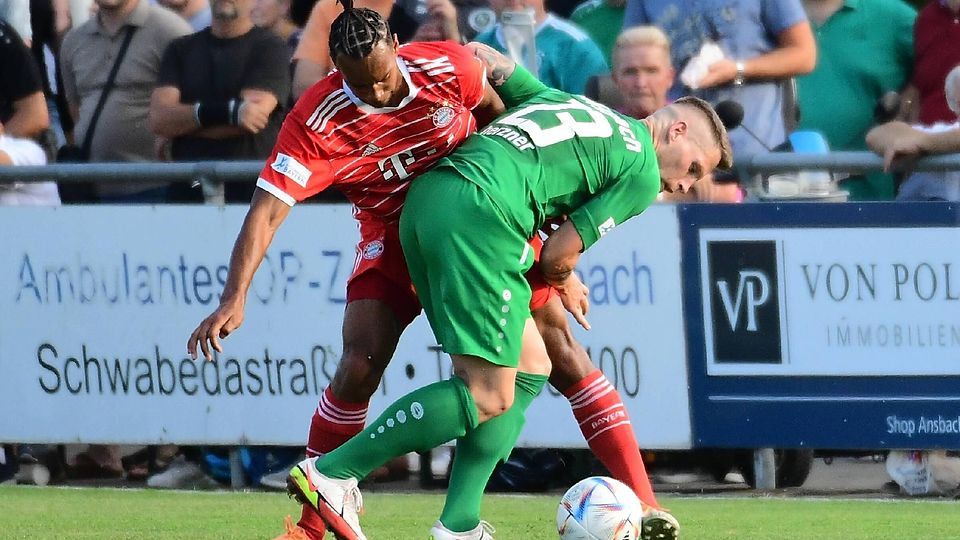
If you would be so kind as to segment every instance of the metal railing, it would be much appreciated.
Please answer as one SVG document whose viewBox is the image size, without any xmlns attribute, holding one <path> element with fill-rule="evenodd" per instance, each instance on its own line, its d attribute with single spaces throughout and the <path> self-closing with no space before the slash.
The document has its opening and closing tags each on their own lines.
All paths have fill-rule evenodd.
<svg viewBox="0 0 960 540">
<path fill-rule="evenodd" d="M 115 163 L 60 163 L 43 166 L 13 167 L 0 167 L 0 183 L 48 181 L 67 182 L 129 182 L 133 181 L 154 182 L 158 181 L 179 182 L 211 181 L 215 182 L 238 181 L 248 181 L 258 175 L 264 164 L 262 160 L 246 161 L 216 161 L 163 163 L 157 162 Z M 803 154 L 783 152 L 755 155 L 750 163 L 741 167 L 752 174 L 764 174 L 805 170 L 824 170 L 834 172 L 859 173 L 883 169 L 883 159 L 871 152 L 833 152 L 825 154 Z M 910 170 L 923 171 L 960 170 L 960 154 L 925 157 L 916 161 Z"/>
</svg>

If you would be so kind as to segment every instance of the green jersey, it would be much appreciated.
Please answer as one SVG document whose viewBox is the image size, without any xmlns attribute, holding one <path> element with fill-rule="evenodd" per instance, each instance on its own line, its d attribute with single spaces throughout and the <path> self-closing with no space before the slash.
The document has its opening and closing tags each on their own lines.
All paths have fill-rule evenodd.
<svg viewBox="0 0 960 540">
<path fill-rule="evenodd" d="M 548 218 L 568 216 L 578 230 L 586 249 L 617 225 L 640 213 L 654 201 L 661 187 L 658 164 L 650 133 L 641 121 L 627 117 L 584 97 L 543 87 L 521 105 L 510 109 L 480 132 L 471 136 L 451 155 L 438 162 L 436 169 L 451 167 L 484 190 L 512 225 L 519 227 L 531 238 Z"/>
</svg>

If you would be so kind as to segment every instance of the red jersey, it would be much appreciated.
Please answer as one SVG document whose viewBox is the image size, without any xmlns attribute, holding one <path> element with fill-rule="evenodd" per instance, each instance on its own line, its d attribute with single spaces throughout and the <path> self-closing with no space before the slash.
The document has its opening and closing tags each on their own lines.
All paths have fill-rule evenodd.
<svg viewBox="0 0 960 540">
<path fill-rule="evenodd" d="M 368 216 L 388 223 L 398 220 L 405 196 L 412 178 L 449 153 L 476 128 L 471 111 L 483 98 L 485 82 L 484 68 L 469 50 L 455 42 L 423 42 L 399 47 L 398 64 L 411 92 L 395 107 L 375 108 L 359 100 L 345 83 L 339 71 L 332 73 L 309 89 L 299 100 L 284 122 L 272 155 L 260 174 L 257 185 L 290 205 L 335 184 L 355 206 L 358 219 Z"/>
</svg>

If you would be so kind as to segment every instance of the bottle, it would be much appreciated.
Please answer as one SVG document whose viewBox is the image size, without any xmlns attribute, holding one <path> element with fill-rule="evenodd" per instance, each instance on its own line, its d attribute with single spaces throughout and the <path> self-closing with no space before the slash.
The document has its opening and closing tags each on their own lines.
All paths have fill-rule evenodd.
<svg viewBox="0 0 960 540">
<path fill-rule="evenodd" d="M 516 62 L 520 64 L 534 75 L 538 77 L 538 57 L 535 40 L 535 32 L 536 26 L 535 13 L 533 9 L 526 9 L 517 11 L 502 11 L 500 18 L 504 42 L 507 50 L 507 55 Z"/>
</svg>

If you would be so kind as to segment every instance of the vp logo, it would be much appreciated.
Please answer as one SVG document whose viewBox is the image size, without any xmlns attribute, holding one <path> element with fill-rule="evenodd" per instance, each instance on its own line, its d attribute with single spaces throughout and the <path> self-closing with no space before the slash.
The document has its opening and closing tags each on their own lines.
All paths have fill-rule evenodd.
<svg viewBox="0 0 960 540">
<path fill-rule="evenodd" d="M 741 309 L 746 307 L 746 331 L 753 332 L 758 332 L 757 313 L 759 307 L 764 305 L 769 299 L 771 286 L 767 275 L 757 270 L 741 270 L 737 282 L 736 291 L 732 294 L 730 283 L 725 279 L 720 279 L 716 283 L 731 331 L 736 332 L 740 317 Z"/>
<path fill-rule="evenodd" d="M 705 329 L 708 339 L 708 357 L 716 363 L 782 363 L 784 349 L 781 307 L 777 242 L 770 240 L 706 240 L 706 268 L 703 282 Z"/>
</svg>

